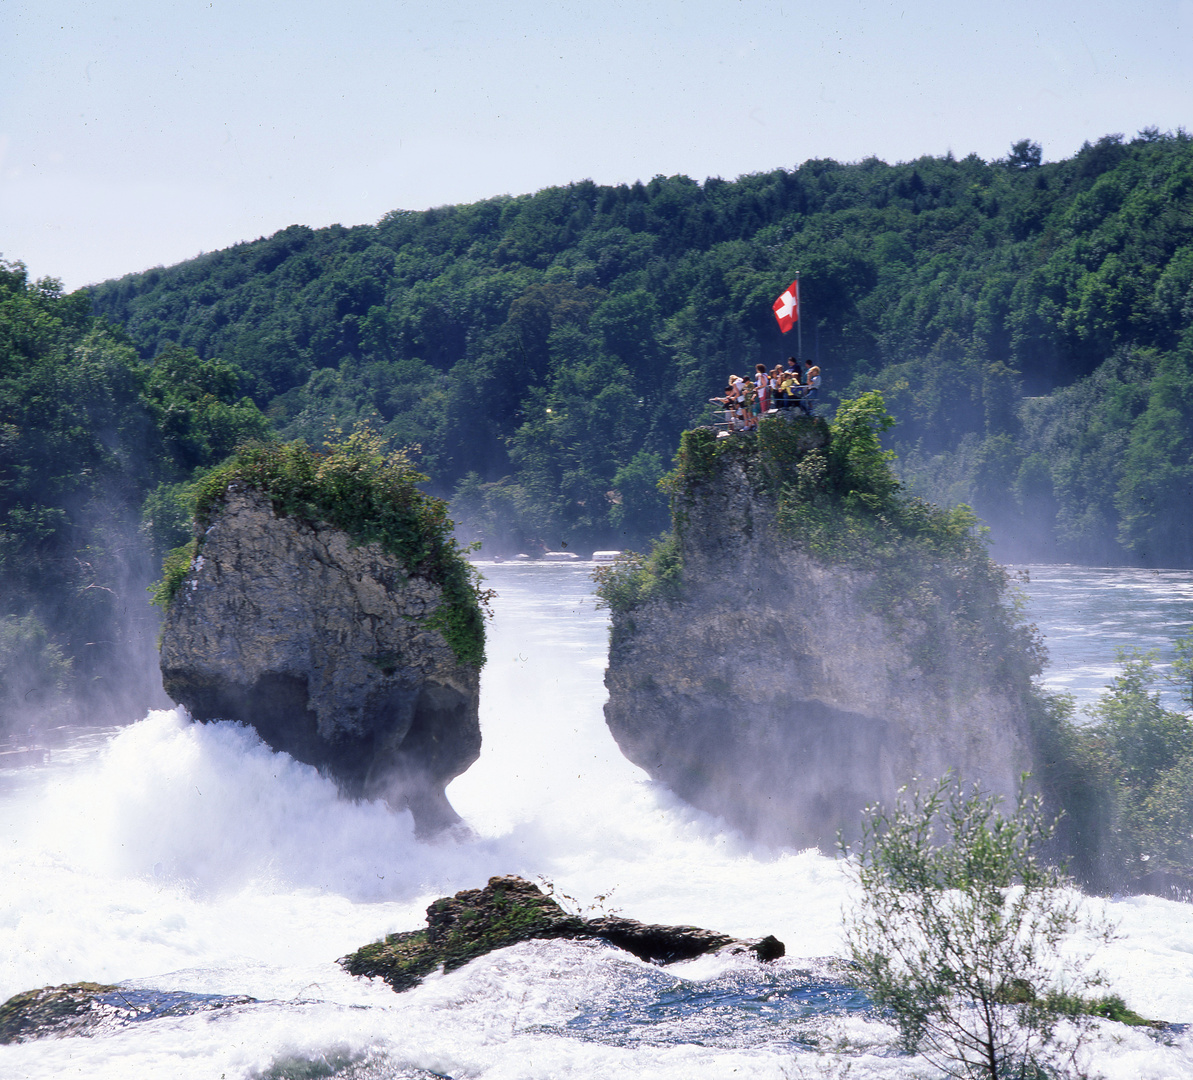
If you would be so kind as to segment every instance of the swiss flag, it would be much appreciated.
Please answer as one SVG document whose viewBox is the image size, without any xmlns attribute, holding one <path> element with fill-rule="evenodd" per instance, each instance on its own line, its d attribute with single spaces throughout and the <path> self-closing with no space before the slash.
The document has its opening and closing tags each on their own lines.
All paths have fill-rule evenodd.
<svg viewBox="0 0 1193 1080">
<path fill-rule="evenodd" d="M 799 318 L 799 311 L 798 278 L 773 302 L 773 310 L 781 332 L 785 334 L 791 330 Z"/>
</svg>

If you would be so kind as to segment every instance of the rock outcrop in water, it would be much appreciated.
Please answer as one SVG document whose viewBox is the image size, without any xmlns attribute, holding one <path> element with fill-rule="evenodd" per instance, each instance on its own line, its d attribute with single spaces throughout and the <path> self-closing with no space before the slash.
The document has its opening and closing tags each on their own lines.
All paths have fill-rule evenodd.
<svg viewBox="0 0 1193 1080">
<path fill-rule="evenodd" d="M 752 837 L 778 843 L 832 846 L 839 828 L 851 835 L 866 804 L 890 800 L 902 784 L 952 771 L 1009 796 L 1033 762 L 1025 706 L 1031 675 L 1030 638 L 1000 602 L 1005 576 L 981 554 L 966 560 L 931 553 L 905 564 L 885 557 L 834 559 L 817 553 L 780 519 L 782 501 L 798 499 L 799 478 L 819 484 L 830 465 L 828 427 L 803 421 L 789 428 L 769 429 L 770 441 L 743 435 L 717 440 L 705 430 L 686 433 L 674 503 L 674 545 L 639 579 L 623 568 L 601 588 L 613 611 L 605 720 L 625 755 L 693 805 L 717 814 Z M 824 547 L 853 518 L 813 534 Z"/>
<path fill-rule="evenodd" d="M 408 990 L 437 968 L 451 971 L 484 954 L 524 941 L 540 939 L 604 940 L 647 961 L 664 964 L 690 959 L 723 949 L 751 953 L 764 962 L 784 956 L 784 945 L 772 936 L 745 940 L 694 927 L 645 924 L 616 915 L 587 919 L 566 912 L 535 884 L 513 875 L 492 877 L 483 889 L 466 890 L 435 901 L 427 909 L 427 929 L 389 935 L 382 941 L 365 946 L 339 961 L 347 972 L 355 976 L 381 977 L 396 991 Z"/>
<path fill-rule="evenodd" d="M 0 1045 L 31 1041 L 38 1039 L 110 1034 L 130 1024 L 168 1017 L 172 1018 L 254 1004 L 257 1000 L 243 995 L 209 995 L 178 991 L 147 990 L 86 982 L 79 982 L 27 991 L 13 996 L 0 1006 Z"/>
<path fill-rule="evenodd" d="M 347 532 L 321 521 L 279 515 L 266 494 L 233 481 L 204 530 L 199 553 L 168 606 L 161 642 L 161 668 L 165 691 L 197 720 L 233 719 L 253 725 L 268 745 L 327 771 L 352 796 L 383 797 L 394 807 L 409 806 L 422 833 L 432 832 L 459 820 L 443 795 L 445 785 L 478 758 L 481 742 L 478 718 L 479 666 L 461 662 L 442 631 L 443 589 L 429 578 L 410 573 L 402 561 L 375 543 L 357 544 Z"/>
</svg>

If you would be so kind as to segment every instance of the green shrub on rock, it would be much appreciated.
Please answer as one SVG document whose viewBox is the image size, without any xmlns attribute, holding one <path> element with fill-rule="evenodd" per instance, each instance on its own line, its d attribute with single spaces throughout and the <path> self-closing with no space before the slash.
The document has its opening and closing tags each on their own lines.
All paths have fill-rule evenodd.
<svg viewBox="0 0 1193 1080">
<path fill-rule="evenodd" d="M 626 612 L 652 599 L 674 600 L 680 597 L 682 589 L 682 559 L 675 534 L 667 534 L 653 543 L 650 553 L 645 556 L 632 552 L 627 553 L 611 565 L 596 568 L 593 573 L 600 603 L 615 612 Z"/>
<path fill-rule="evenodd" d="M 972 661 L 965 669 L 974 676 L 987 675 L 1004 684 L 1025 684 L 1042 666 L 1042 650 L 1032 628 L 1025 625 L 1013 602 L 1007 603 L 1008 574 L 989 558 L 985 532 L 968 506 L 943 509 L 903 492 L 892 467 L 894 454 L 881 448 L 881 435 L 895 424 L 880 393 L 872 391 L 840 404 L 830 424 L 821 418 L 764 417 L 756 433 L 719 437 L 711 427 L 683 432 L 674 470 L 659 483 L 672 499 L 673 530 L 645 557 L 632 553 L 613 568 L 597 570 L 598 594 L 612 611 L 623 614 L 655 598 L 678 599 L 683 582 L 682 537 L 688 522 L 689 499 L 736 462 L 750 486 L 774 506 L 773 528 L 781 540 L 823 564 L 865 571 L 872 575 L 870 602 L 905 636 L 915 659 L 929 676 L 956 670 L 948 661 L 961 649 Z"/>
<path fill-rule="evenodd" d="M 965 787 L 951 775 L 898 799 L 892 810 L 869 807 L 858 846 L 844 849 L 861 895 L 858 909 L 846 918 L 846 936 L 858 983 L 893 1019 L 906 1043 L 951 1077 L 993 1080 L 1064 1075 L 1054 1051 L 1059 1022 L 1068 1020 L 1079 1040 L 1084 1016 L 1136 1017 L 1117 999 L 1088 999 L 1084 994 L 1102 981 L 1069 940 L 1081 928 L 1096 942 L 1113 938 L 1113 927 L 1083 918 L 1079 903 L 1063 873 L 1042 859 L 1055 827 L 1045 816 L 1041 800 L 1021 793 L 1014 813 L 1001 814 L 999 800 Z"/>
<path fill-rule="evenodd" d="M 1157 654 L 1120 651 L 1118 658 L 1122 668 L 1090 711 L 1091 723 L 1075 731 L 1091 776 L 1104 789 L 1109 809 L 1105 843 L 1129 884 L 1187 895 L 1193 884 L 1193 715 L 1162 706 L 1157 687 L 1162 676 L 1156 667 Z M 1187 646 L 1190 639 L 1181 639 L 1177 647 Z"/>
<path fill-rule="evenodd" d="M 386 451 L 384 437 L 360 429 L 339 443 L 328 443 L 322 452 L 311 450 L 305 443 L 258 442 L 242 445 L 231 458 L 194 485 L 194 515 L 200 531 L 194 550 L 176 549 L 166 556 L 163 579 L 155 587 L 155 598 L 169 603 L 194 557 L 202 552 L 201 530 L 212 522 L 231 485 L 239 483 L 268 495 L 276 514 L 327 523 L 344 531 L 358 544 L 378 543 L 382 549 L 401 560 L 408 574 L 424 576 L 442 588 L 443 603 L 428 621 L 441 632 L 461 663 L 480 666 L 484 661 L 484 616 L 491 593 L 481 588 L 478 576 L 455 541 L 446 503 L 421 491 L 417 485 L 428 479 L 413 466 L 405 450 Z"/>
</svg>

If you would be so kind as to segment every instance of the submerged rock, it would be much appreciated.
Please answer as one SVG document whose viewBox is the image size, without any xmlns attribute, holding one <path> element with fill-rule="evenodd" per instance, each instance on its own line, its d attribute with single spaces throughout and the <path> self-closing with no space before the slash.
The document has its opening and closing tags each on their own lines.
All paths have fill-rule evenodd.
<svg viewBox="0 0 1193 1080">
<path fill-rule="evenodd" d="M 694 927 L 645 924 L 616 915 L 589 920 L 566 912 L 536 885 L 517 876 L 492 877 L 483 889 L 466 890 L 435 901 L 427 909 L 427 929 L 389 935 L 382 941 L 365 946 L 338 961 L 353 976 L 381 977 L 396 991 L 408 990 L 441 966 L 449 972 L 484 954 L 524 941 L 540 939 L 604 940 L 645 960 L 665 964 L 724 949 L 751 953 L 766 962 L 784 956 L 784 945 L 772 936 L 745 940 Z"/>
<path fill-rule="evenodd" d="M 77 1032 L 92 1026 L 102 1018 L 105 1012 L 102 1002 L 103 997 L 117 991 L 117 986 L 85 982 L 39 988 L 15 995 L 0 1006 L 0 1043 L 5 1044 L 24 1041 L 51 1034 L 68 1034 Z"/>
<path fill-rule="evenodd" d="M 799 461 L 829 444 L 826 426 L 804 421 L 780 477 L 759 438 L 738 436 L 697 446 L 675 493 L 675 566 L 682 566 L 682 587 L 631 600 L 613 598 L 605 719 L 624 755 L 694 805 L 721 816 L 753 838 L 788 845 L 818 845 L 830 851 L 839 830 L 856 831 L 864 806 L 891 799 L 902 785 L 952 770 L 998 794 L 1013 796 L 1022 773 L 1033 765 L 1026 709 L 1031 667 L 1022 642 L 1000 613 L 1002 573 L 993 567 L 992 585 L 969 578 L 973 566 L 928 558 L 915 567 L 852 566 L 807 549 L 779 526 L 777 489 L 796 473 Z"/>
<path fill-rule="evenodd" d="M 395 807 L 409 806 L 421 833 L 430 833 L 459 821 L 444 795 L 445 785 L 478 758 L 481 740 L 478 717 L 479 666 L 461 662 L 438 626 L 443 591 L 433 580 L 410 574 L 400 560 L 374 543 L 357 545 L 346 532 L 324 522 L 277 515 L 267 495 L 234 481 L 204 531 L 200 550 L 168 607 L 161 642 L 161 668 L 165 691 L 197 720 L 232 719 L 252 725 L 271 747 L 327 771 L 350 796 L 382 797 Z"/>
<path fill-rule="evenodd" d="M 180 1016 L 255 1003 L 255 999 L 246 996 L 208 995 L 179 992 L 131 989 L 113 985 L 79 982 L 28 991 L 15 995 L 0 1006 L 0 1044 L 8 1044 L 48 1037 L 88 1036 L 148 1020 Z"/>
</svg>

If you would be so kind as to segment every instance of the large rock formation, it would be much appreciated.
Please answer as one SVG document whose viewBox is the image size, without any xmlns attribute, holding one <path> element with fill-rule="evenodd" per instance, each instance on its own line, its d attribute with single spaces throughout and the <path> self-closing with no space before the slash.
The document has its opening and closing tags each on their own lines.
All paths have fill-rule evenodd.
<svg viewBox="0 0 1193 1080">
<path fill-rule="evenodd" d="M 775 488 L 763 475 L 768 467 L 751 435 L 720 442 L 704 473 L 689 472 L 676 496 L 675 518 L 683 585 L 679 598 L 657 597 L 613 611 L 605 712 L 608 725 L 625 755 L 694 805 L 720 815 L 750 835 L 770 842 L 832 846 L 838 829 L 853 833 L 867 804 L 891 800 L 900 785 L 953 770 L 996 793 L 1012 795 L 1032 761 L 1025 712 L 1028 666 L 975 655 L 973 626 L 963 627 L 928 576 L 913 583 L 917 596 L 890 595 L 889 578 L 816 558 L 777 529 Z M 805 425 L 803 453 L 827 443 L 827 428 Z M 1004 647 L 993 630 L 978 649 Z"/>
<path fill-rule="evenodd" d="M 434 901 L 427 909 L 426 929 L 392 934 L 339 960 L 340 965 L 352 976 L 382 977 L 396 992 L 412 988 L 435 969 L 455 970 L 475 958 L 524 941 L 544 939 L 604 940 L 648 962 L 667 964 L 723 950 L 751 954 L 764 963 L 785 956 L 785 945 L 772 935 L 754 939 L 739 939 L 699 927 L 646 924 L 614 914 L 590 919 L 565 912 L 557 902 L 532 883 L 514 875 L 492 877 L 483 889 L 466 890 Z"/>
<path fill-rule="evenodd" d="M 327 771 L 350 796 L 383 797 L 394 806 L 409 806 L 422 833 L 434 831 L 459 820 L 444 796 L 444 786 L 479 757 L 478 667 L 460 663 L 434 621 L 442 601 L 439 585 L 408 573 L 400 561 L 375 543 L 357 546 L 345 532 L 327 524 L 276 515 L 268 497 L 235 481 L 203 535 L 200 552 L 167 609 L 161 644 L 161 668 L 165 691 L 197 720 L 234 719 L 253 725 L 268 745 Z"/>
</svg>

